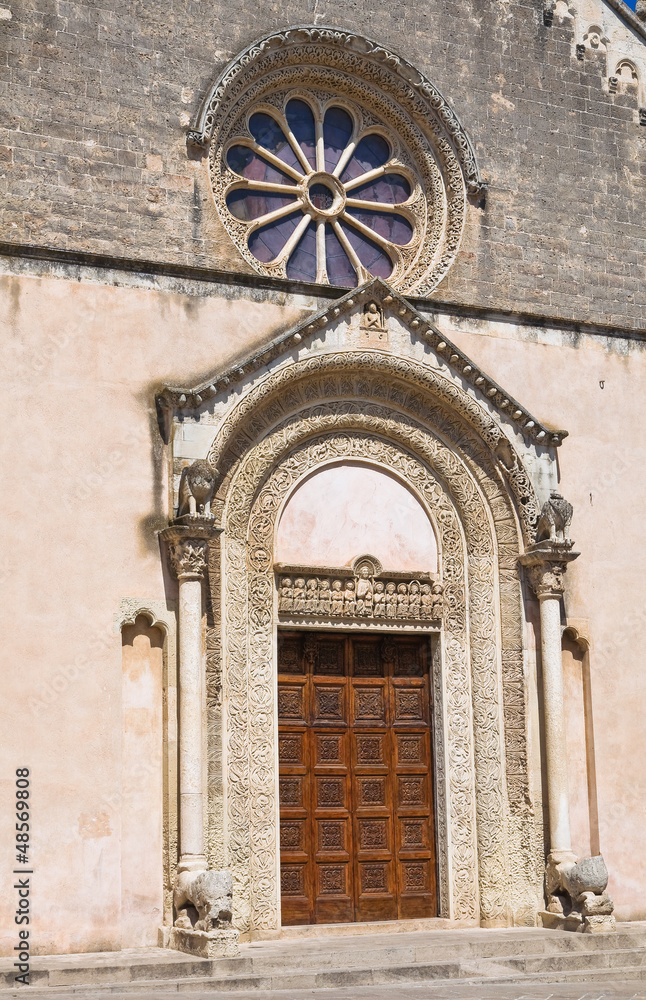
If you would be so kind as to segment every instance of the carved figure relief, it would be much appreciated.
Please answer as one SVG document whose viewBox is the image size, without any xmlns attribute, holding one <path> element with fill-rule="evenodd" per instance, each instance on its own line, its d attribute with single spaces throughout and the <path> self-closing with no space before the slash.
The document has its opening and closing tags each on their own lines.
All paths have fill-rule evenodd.
<svg viewBox="0 0 646 1000">
<path fill-rule="evenodd" d="M 282 613 L 291 613 L 293 610 L 293 592 L 292 581 L 290 577 L 283 577 L 281 584 L 279 602 L 279 611 Z"/>
<path fill-rule="evenodd" d="M 394 620 L 431 621 L 441 622 L 444 614 L 443 597 L 444 588 L 438 581 L 421 584 L 417 579 L 397 582 L 393 580 L 376 579 L 370 575 L 379 564 L 369 556 L 354 560 L 354 575 L 343 578 L 318 577 L 308 576 L 306 589 L 298 585 L 304 582 L 305 577 L 298 577 L 292 588 L 292 577 L 279 572 L 277 577 L 279 614 L 288 618 L 314 616 L 372 619 L 384 616 Z M 348 570 L 338 569 L 339 576 Z"/>
<path fill-rule="evenodd" d="M 377 302 L 371 300 L 364 308 L 362 316 L 362 327 L 368 330 L 385 330 L 384 321 L 383 310 Z"/>
</svg>

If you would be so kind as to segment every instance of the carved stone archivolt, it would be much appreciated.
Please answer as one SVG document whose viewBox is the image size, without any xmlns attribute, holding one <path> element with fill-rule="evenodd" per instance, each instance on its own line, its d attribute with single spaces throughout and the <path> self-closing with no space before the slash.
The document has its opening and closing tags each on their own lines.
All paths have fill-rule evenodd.
<svg viewBox="0 0 646 1000">
<path fill-rule="evenodd" d="M 224 479 L 247 445 L 249 437 L 315 400 L 328 398 L 356 400 L 356 411 L 370 422 L 371 406 L 381 402 L 387 407 L 397 409 L 431 425 L 453 442 L 466 462 L 476 457 L 476 466 L 484 462 L 496 478 L 504 477 L 516 507 L 526 542 L 533 542 L 540 511 L 532 482 L 519 456 L 500 427 L 484 407 L 460 386 L 435 369 L 375 349 L 356 352 L 333 353 L 307 358 L 262 379 L 233 407 L 222 423 L 208 456 L 210 463 L 219 465 Z"/>
<path fill-rule="evenodd" d="M 276 584 L 272 555 L 274 529 L 283 503 L 303 477 L 327 462 L 344 459 L 372 462 L 401 477 L 414 490 L 437 529 L 445 607 L 442 654 L 434 668 L 435 701 L 438 707 L 436 752 L 441 899 L 443 914 L 495 923 L 534 921 L 537 907 L 537 872 L 541 865 L 540 819 L 533 815 L 528 785 L 522 604 L 517 566 L 521 523 L 536 522 L 539 508 L 520 460 L 510 470 L 495 454 L 501 431 L 471 398 L 424 366 L 369 352 L 359 355 L 329 355 L 294 364 L 267 377 L 251 389 L 223 422 L 208 459 L 222 470 L 223 482 L 212 504 L 216 519 L 224 529 L 223 573 L 225 618 L 223 639 L 227 793 L 228 864 L 236 880 L 237 927 L 267 929 L 278 926 L 277 797 L 274 757 L 274 639 Z M 321 599 L 317 574 L 316 601 Z"/>
<path fill-rule="evenodd" d="M 209 161 L 213 196 L 223 224 L 242 255 L 255 270 L 268 274 L 284 275 L 286 260 L 279 259 L 263 264 L 250 252 L 247 240 L 249 223 L 235 219 L 227 207 L 226 196 L 232 183 L 245 183 L 231 170 L 226 154 L 234 139 L 253 139 L 248 127 L 249 115 L 258 110 L 280 118 L 290 97 L 305 100 L 322 113 L 331 100 L 350 111 L 357 130 L 382 132 L 388 137 L 394 161 L 413 183 L 410 212 L 414 224 L 411 245 L 401 254 L 392 279 L 396 287 L 427 295 L 443 277 L 457 254 L 462 234 L 467 194 L 478 195 L 484 190 L 473 148 L 455 112 L 437 89 L 411 64 L 379 44 L 357 34 L 328 27 L 313 26 L 278 31 L 252 44 L 226 68 L 211 89 L 188 136 L 189 143 L 210 147 Z M 316 215 L 304 192 L 303 205 Z M 329 181 L 331 191 L 336 183 L 333 177 Z"/>
</svg>

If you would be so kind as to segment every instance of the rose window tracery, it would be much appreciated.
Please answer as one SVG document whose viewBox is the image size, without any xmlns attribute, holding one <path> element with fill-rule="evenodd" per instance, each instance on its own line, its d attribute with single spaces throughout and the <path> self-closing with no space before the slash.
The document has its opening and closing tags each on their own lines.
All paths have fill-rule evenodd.
<svg viewBox="0 0 646 1000">
<path fill-rule="evenodd" d="M 353 286 L 373 275 L 389 279 L 406 264 L 405 249 L 419 241 L 421 222 L 415 210 L 420 194 L 420 181 L 399 143 L 383 125 L 368 122 L 356 106 L 287 95 L 283 104 L 259 106 L 246 117 L 246 127 L 229 145 L 224 156 L 231 178 L 225 194 L 227 208 L 233 218 L 247 224 L 246 247 L 258 263 L 283 269 L 289 279 Z"/>
<path fill-rule="evenodd" d="M 327 26 L 303 26 L 275 31 L 252 43 L 221 71 L 206 96 L 186 139 L 190 148 L 208 149 L 208 170 L 218 221 L 213 231 L 212 255 L 227 268 L 242 266 L 266 277 L 353 286 L 374 276 L 383 278 L 403 293 L 429 294 L 445 276 L 458 252 L 465 222 L 467 197 L 481 197 L 484 190 L 472 146 L 452 106 L 418 68 L 370 38 Z"/>
</svg>

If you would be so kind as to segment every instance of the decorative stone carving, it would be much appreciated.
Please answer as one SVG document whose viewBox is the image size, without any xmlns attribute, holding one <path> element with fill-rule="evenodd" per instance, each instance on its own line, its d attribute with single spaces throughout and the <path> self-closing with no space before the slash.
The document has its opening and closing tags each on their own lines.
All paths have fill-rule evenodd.
<svg viewBox="0 0 646 1000">
<path fill-rule="evenodd" d="M 444 614 L 443 585 L 431 577 L 402 580 L 402 574 L 397 574 L 397 579 L 388 579 L 392 574 L 384 573 L 380 563 L 374 557 L 364 556 L 353 560 L 351 576 L 345 568 L 330 570 L 327 576 L 309 576 L 322 571 L 303 567 L 277 567 L 278 607 L 280 617 L 291 619 L 299 617 L 338 617 L 362 619 L 387 618 L 399 621 L 410 620 L 419 622 L 423 620 L 441 622 Z M 295 584 L 302 583 L 307 575 L 307 589 L 298 588 L 299 600 L 291 598 L 298 590 L 292 587 L 292 576 L 302 572 Z M 422 601 L 422 586 L 425 590 L 426 601 Z"/>
<path fill-rule="evenodd" d="M 455 743 L 450 735 L 448 746 L 449 759 L 452 763 L 450 774 L 450 794 L 451 850 L 459 853 L 454 862 L 453 903 L 451 912 L 464 916 L 474 912 L 473 884 L 475 869 L 467 862 L 475 829 L 473 821 L 468 818 L 471 806 L 470 777 L 463 763 L 470 751 L 459 746 L 470 726 L 462 720 L 461 711 L 467 712 L 469 719 L 472 705 L 466 639 L 463 635 L 466 619 L 463 607 L 463 560 L 461 556 L 461 533 L 457 528 L 444 489 L 436 484 L 429 495 L 429 502 L 442 513 L 444 549 L 453 574 L 451 586 L 451 618 L 453 635 L 448 637 L 446 671 L 450 680 L 447 707 L 450 734 L 455 735 Z M 480 868 L 480 898 L 483 915 L 490 920 L 503 913 L 506 905 L 501 896 L 502 884 L 497 874 L 500 854 L 500 831 L 501 803 L 500 755 L 491 708 L 493 694 L 490 681 L 485 679 L 493 668 L 488 659 L 494 649 L 478 640 L 481 627 L 490 630 L 493 626 L 493 600 L 489 588 L 493 586 L 490 544 L 482 550 L 487 553 L 481 561 L 474 553 L 473 565 L 482 564 L 478 574 L 482 581 L 472 591 L 474 621 L 473 644 L 473 670 L 486 686 L 486 694 L 474 700 L 479 720 L 477 725 L 478 745 L 476 754 L 477 768 L 486 770 L 486 790 L 478 797 L 478 841 L 482 837 L 482 858 Z M 277 462 L 279 454 L 287 449 L 286 457 L 279 461 L 275 475 L 270 477 L 257 497 L 255 509 L 258 513 L 249 515 L 240 505 L 241 495 L 239 484 L 245 481 L 244 468 L 252 462 L 254 480 L 259 471 L 253 449 L 247 454 L 230 488 L 237 501 L 231 509 L 230 529 L 234 536 L 240 531 L 246 536 L 249 531 L 252 547 L 273 530 L 269 510 L 279 510 L 290 483 L 298 482 L 308 468 L 316 467 L 317 456 L 336 457 L 365 456 L 369 454 L 394 470 L 405 469 L 419 484 L 427 474 L 415 460 L 412 464 L 409 450 L 401 452 L 381 439 L 373 440 L 365 435 L 346 432 L 323 438 L 311 438 L 294 452 L 284 438 L 284 430 L 278 426 L 272 434 L 279 452 L 269 449 L 267 439 L 258 444 L 265 461 Z M 254 704 L 259 703 L 261 696 L 257 678 L 258 673 L 271 676 L 271 667 L 263 658 L 271 656 L 271 633 L 252 629 L 248 640 L 251 644 L 254 665 L 253 694 Z M 254 926 L 273 926 L 269 899 L 260 895 L 257 887 L 253 893 Z M 262 838 L 263 845 L 267 844 L 267 819 L 256 819 L 253 807 L 247 815 L 252 823 L 249 851 L 255 838 Z M 483 510 L 468 519 L 468 533 L 476 532 L 484 545 L 487 534 L 482 532 L 487 520 Z M 249 594 L 255 594 L 262 588 L 252 561 L 249 565 Z M 236 630 L 256 616 L 253 604 L 237 627 L 229 630 L 233 648 L 237 649 Z M 231 614 L 238 617 L 238 609 L 233 607 L 235 593 L 240 594 L 241 579 L 234 573 L 231 580 Z M 444 779 L 444 747 L 439 743 L 436 750 L 440 788 Z M 237 802 L 244 786 L 236 780 L 231 789 L 231 806 L 238 812 Z M 240 735 L 236 739 L 243 760 L 248 760 L 249 739 Z M 263 779 L 253 778 L 265 796 L 269 788 L 266 771 L 261 768 Z M 235 538 L 230 537 L 230 557 L 243 552 Z M 260 801 L 259 807 L 263 815 L 271 816 L 272 803 L 268 801 L 266 810 Z M 244 669 L 248 656 L 240 647 L 240 668 Z M 240 871 L 241 891 L 248 893 L 243 872 L 244 868 Z M 446 884 L 446 870 L 441 861 L 441 883 Z M 242 704 L 233 708 L 235 719 L 244 709 Z M 343 594 L 342 581 L 338 580 L 333 586 Z M 473 503 L 479 494 L 466 489 Z M 237 654 L 230 664 L 230 670 L 237 669 Z M 233 694 L 238 684 L 235 674 L 231 681 Z M 238 763 L 231 760 L 234 772 L 238 774 Z M 444 806 L 438 803 L 441 824 Z M 496 870 L 496 874 L 488 873 L 489 864 Z M 254 734 L 258 743 L 258 726 L 254 726 Z M 452 474 L 447 466 L 446 473 L 450 479 Z M 273 717 L 268 705 L 265 710 Z M 303 433 L 307 424 L 301 423 Z M 438 700 L 442 700 L 441 694 L 437 691 Z M 270 746 L 273 738 L 268 736 Z M 480 704 L 483 713 L 480 719 Z M 262 850 L 265 857 L 266 845 Z"/>
<path fill-rule="evenodd" d="M 171 948 L 203 958 L 230 958 L 239 955 L 239 932 L 231 927 L 232 913 L 233 878 L 228 871 L 181 872 L 177 878 L 174 891 L 174 904 L 177 915 L 174 925 L 171 930 L 169 943 Z M 190 911 L 197 914 L 197 919 L 193 925 Z"/>
<path fill-rule="evenodd" d="M 167 544 L 171 569 L 179 580 L 201 579 L 205 576 L 208 566 L 208 543 L 210 539 L 216 536 L 220 529 L 214 528 L 212 520 L 197 515 L 189 524 L 176 521 L 159 533 L 161 538 Z"/>
<path fill-rule="evenodd" d="M 230 928 L 232 919 L 233 880 L 229 871 L 204 871 L 196 873 L 184 871 L 178 875 L 175 885 L 173 902 L 176 912 L 175 926 L 190 929 L 194 928 L 199 931 Z M 198 919 L 194 925 L 186 911 L 187 904 L 193 906 L 197 911 Z"/>
<path fill-rule="evenodd" d="M 547 910 L 543 915 L 544 925 L 593 933 L 616 931 L 615 919 L 613 915 L 614 905 L 610 896 L 605 892 L 608 880 L 608 873 L 603 857 L 599 855 L 579 860 L 563 860 L 550 856 L 546 869 L 545 886 L 548 901 Z"/>
<path fill-rule="evenodd" d="M 552 490 L 549 499 L 544 503 L 540 514 L 536 532 L 536 542 L 546 540 L 563 544 L 571 544 L 569 537 L 569 529 L 573 514 L 573 507 L 558 491 Z"/>
<path fill-rule="evenodd" d="M 466 194 L 479 195 L 484 191 L 473 148 L 453 109 L 434 86 L 410 63 L 367 38 L 330 27 L 311 26 L 278 31 L 250 45 L 225 69 L 213 86 L 188 134 L 191 144 L 210 145 L 211 184 L 222 222 L 241 252 L 255 270 L 270 274 L 285 274 L 286 259 L 282 258 L 263 266 L 247 248 L 247 223 L 234 217 L 226 207 L 226 191 L 233 180 L 241 180 L 231 169 L 226 157 L 232 141 L 245 133 L 248 112 L 263 105 L 281 113 L 290 92 L 320 102 L 321 108 L 331 96 L 349 106 L 364 127 L 387 128 L 394 154 L 416 179 L 412 215 L 417 214 L 420 228 L 413 252 L 396 271 L 396 284 L 426 295 L 446 273 L 459 247 L 463 229 Z M 337 185 L 329 183 L 331 193 Z"/>
<path fill-rule="evenodd" d="M 200 578 L 204 576 L 208 563 L 208 545 L 205 540 L 192 538 L 178 539 L 171 545 L 169 550 L 171 566 L 175 575 L 180 579 L 185 578 Z"/>
<path fill-rule="evenodd" d="M 326 307 L 284 333 L 269 345 L 244 360 L 243 367 L 246 375 L 258 373 L 306 338 L 317 335 L 330 318 L 349 317 L 357 304 L 365 304 L 373 299 L 384 308 L 397 308 L 398 316 L 422 342 L 441 355 L 447 367 L 487 397 L 489 405 L 506 418 L 525 439 L 538 441 L 543 445 L 559 446 L 568 432 L 550 430 L 539 422 L 520 404 L 511 398 L 471 359 L 458 347 L 450 341 L 407 301 L 381 279 L 374 279 L 359 290 L 354 290 L 335 302 L 333 311 Z M 509 480 L 517 473 L 526 480 L 526 473 L 508 438 L 468 393 L 463 394 L 454 382 L 450 393 L 443 392 L 440 385 L 447 380 L 440 372 L 431 372 L 425 367 L 422 380 L 425 389 L 444 397 L 442 403 L 459 411 L 501 458 Z M 240 364 L 197 386 L 181 388 L 166 385 L 156 401 L 161 412 L 200 408 L 205 396 L 211 397 L 228 390 L 240 377 L 241 368 Z M 244 414 L 250 410 L 257 395 L 262 396 L 265 386 L 261 382 L 231 413 L 225 424 L 230 425 L 235 412 Z M 391 364 L 401 371 L 404 360 L 387 355 Z M 323 371 L 327 366 L 324 357 L 307 361 L 316 361 Z M 298 379 L 300 364 L 293 373 L 284 368 L 284 376 L 291 375 Z M 409 364 L 409 373 L 417 372 L 417 379 L 422 373 L 419 368 Z M 483 417 L 491 422 L 489 432 L 481 426 Z M 384 378 L 391 379 L 393 369 L 381 372 Z M 481 418 L 474 422 L 474 416 L 479 409 Z M 349 354 L 340 355 L 346 360 Z"/>
<path fill-rule="evenodd" d="M 442 621 L 444 617 L 444 586 L 436 581 L 432 586 L 431 591 L 429 617 L 438 621 Z M 426 613 L 421 616 L 426 618 Z"/>
<path fill-rule="evenodd" d="M 227 750 L 229 851 L 236 882 L 237 925 L 271 929 L 276 926 L 276 780 L 273 768 L 272 577 L 262 554 L 270 550 L 275 520 L 291 488 L 322 462 L 333 458 L 380 462 L 408 481 L 437 513 L 446 585 L 445 660 L 432 665 L 438 731 L 447 737 L 436 742 L 441 913 L 467 919 L 480 913 L 484 922 L 506 921 L 509 911 L 535 920 L 535 875 L 539 857 L 540 820 L 533 815 L 527 785 L 522 622 L 518 575 L 514 567 L 518 551 L 518 527 L 503 475 L 522 512 L 525 530 L 533 537 L 539 511 L 523 464 L 502 470 L 495 456 L 496 431 L 462 411 L 462 390 L 455 386 L 437 397 L 423 389 L 428 369 L 371 352 L 365 355 L 306 360 L 270 375 L 247 394 L 224 421 L 212 457 L 225 470 L 223 522 L 227 530 L 225 566 Z M 490 639 L 499 626 L 502 638 L 502 687 L 498 681 L 497 649 Z M 361 406 L 352 402 L 360 374 Z M 506 753 L 507 797 L 500 754 Z M 344 583 L 338 578 L 335 586 L 343 603 Z M 496 551 L 499 559 L 497 588 L 494 564 Z M 504 701 L 504 735 L 500 725 Z"/>
<path fill-rule="evenodd" d="M 565 584 L 564 576 L 568 563 L 578 558 L 579 553 L 572 551 L 572 542 L 563 543 L 544 541 L 530 546 L 520 560 L 526 568 L 529 581 L 533 591 L 539 599 L 549 597 L 560 598 L 564 592 Z"/>
<path fill-rule="evenodd" d="M 375 331 L 382 332 L 386 330 L 385 325 L 383 309 L 378 301 L 372 300 L 363 307 L 361 322 L 361 328 L 367 331 Z"/>
<path fill-rule="evenodd" d="M 278 607 L 279 613 L 286 614 L 290 614 L 293 610 L 293 593 L 292 578 L 288 576 L 282 577 L 279 594 L 279 602 Z"/>
<path fill-rule="evenodd" d="M 186 515 L 199 515 L 206 518 L 210 517 L 210 505 L 217 479 L 217 472 L 206 460 L 198 460 L 183 469 L 180 479 L 178 517 L 180 518 Z"/>
</svg>

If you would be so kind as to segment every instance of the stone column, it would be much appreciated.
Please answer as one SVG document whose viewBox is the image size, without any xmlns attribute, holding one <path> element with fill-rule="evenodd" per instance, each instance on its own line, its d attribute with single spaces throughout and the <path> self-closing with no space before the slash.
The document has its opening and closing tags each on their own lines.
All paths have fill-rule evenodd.
<svg viewBox="0 0 646 1000">
<path fill-rule="evenodd" d="M 572 543 L 564 532 L 561 538 L 540 539 L 519 559 L 527 570 L 529 581 L 540 603 L 541 651 L 550 847 L 545 872 L 545 886 L 548 909 L 541 914 L 543 925 L 554 929 L 581 930 L 586 933 L 615 931 L 612 900 L 606 892 L 608 873 L 602 856 L 578 860 L 572 850 L 570 831 L 566 733 L 563 688 L 560 602 L 564 589 L 564 575 L 568 564 L 580 555 L 572 550 Z M 540 522 L 553 520 L 567 506 L 562 497 L 555 493 L 544 506 Z"/>
<path fill-rule="evenodd" d="M 169 547 L 170 562 L 179 584 L 179 675 L 178 679 L 179 697 L 179 856 L 178 873 L 204 871 L 207 866 L 204 843 L 203 762 L 203 690 L 205 671 L 205 644 L 202 625 L 204 609 L 203 596 L 203 585 L 208 563 L 208 540 L 215 530 L 209 525 L 173 525 L 161 532 L 161 536 Z"/>
<path fill-rule="evenodd" d="M 205 733 L 204 728 L 205 710 L 206 644 L 203 629 L 204 605 L 203 592 L 208 563 L 208 542 L 223 530 L 215 526 L 210 507 L 218 473 L 205 461 L 198 460 L 183 470 L 179 490 L 179 515 L 171 525 L 160 532 L 160 537 L 168 546 L 171 566 L 179 582 L 179 669 L 178 674 L 179 700 L 179 854 L 177 874 L 173 889 L 174 922 L 167 939 L 169 947 L 204 958 L 235 957 L 239 952 L 239 932 L 232 927 L 233 903 L 233 880 L 230 872 L 208 870 L 204 843 L 205 807 L 203 789 Z"/>
<path fill-rule="evenodd" d="M 540 602 L 541 657 L 543 680 L 543 697 L 548 795 L 550 859 L 557 863 L 577 860 L 572 852 L 570 831 L 565 719 L 563 689 L 560 600 L 564 590 L 564 575 L 568 562 L 578 557 L 579 553 L 573 553 L 568 543 L 538 542 L 520 559 L 527 569 L 530 583 Z"/>
</svg>

